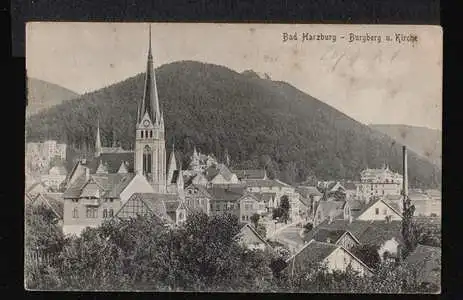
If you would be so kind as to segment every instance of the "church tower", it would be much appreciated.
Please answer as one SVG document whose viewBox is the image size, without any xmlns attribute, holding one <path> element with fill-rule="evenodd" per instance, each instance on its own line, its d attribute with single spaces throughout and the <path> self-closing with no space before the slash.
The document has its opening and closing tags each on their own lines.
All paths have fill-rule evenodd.
<svg viewBox="0 0 463 300">
<path fill-rule="evenodd" d="M 138 108 L 136 130 L 135 153 L 134 162 L 135 160 L 135 172 L 139 174 L 143 174 L 151 184 L 156 193 L 166 193 L 166 162 L 165 135 L 163 115 L 160 111 L 153 62 L 151 46 L 151 26 L 149 29 L 149 43 L 147 65 L 145 80 L 144 93 L 142 101 Z"/>
</svg>

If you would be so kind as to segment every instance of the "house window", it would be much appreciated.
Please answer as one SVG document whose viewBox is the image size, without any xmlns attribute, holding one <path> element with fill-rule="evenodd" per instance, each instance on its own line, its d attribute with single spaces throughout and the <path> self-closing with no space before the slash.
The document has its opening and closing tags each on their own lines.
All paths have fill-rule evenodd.
<svg viewBox="0 0 463 300">
<path fill-rule="evenodd" d="M 97 218 L 97 208 L 89 207 L 87 207 L 86 212 L 86 217 L 89 218 Z"/>
<path fill-rule="evenodd" d="M 73 218 L 78 218 L 79 217 L 78 214 L 78 210 L 79 209 L 75 208 L 73 210 Z"/>
<path fill-rule="evenodd" d="M 103 212 L 103 218 L 107 218 L 107 209 L 104 209 Z"/>
<path fill-rule="evenodd" d="M 375 208 L 375 214 L 378 215 L 379 215 L 379 208 Z"/>
<path fill-rule="evenodd" d="M 109 216 L 110 218 L 114 216 L 114 212 L 113 209 L 109 209 Z"/>
<path fill-rule="evenodd" d="M 78 203 L 79 199 L 77 197 L 76 199 L 72 199 L 72 202 L 77 203 Z"/>
</svg>

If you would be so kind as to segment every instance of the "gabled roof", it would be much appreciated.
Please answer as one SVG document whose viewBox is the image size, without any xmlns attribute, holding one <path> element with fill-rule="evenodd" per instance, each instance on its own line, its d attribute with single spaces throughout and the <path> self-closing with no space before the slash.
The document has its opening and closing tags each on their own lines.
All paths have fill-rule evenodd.
<svg viewBox="0 0 463 300">
<path fill-rule="evenodd" d="M 266 173 L 265 170 L 261 169 L 247 169 L 245 170 L 233 170 L 233 174 L 234 172 L 240 180 L 245 179 L 263 179 L 266 177 Z"/>
<path fill-rule="evenodd" d="M 320 263 L 339 247 L 339 246 L 330 243 L 326 243 L 320 242 L 312 240 L 307 244 L 295 254 L 286 261 L 288 263 L 293 262 L 293 259 L 296 264 L 303 264 Z"/>
<path fill-rule="evenodd" d="M 380 245 L 394 238 L 397 242 L 402 243 L 403 241 L 401 230 L 401 221 L 397 220 L 398 221 L 393 220 L 389 222 L 383 221 L 369 221 L 355 220 L 351 223 L 347 220 L 337 219 L 339 220 L 334 220 L 330 223 L 327 219 L 312 230 L 320 229 L 339 230 L 347 230 L 363 244 L 373 244 Z"/>
<path fill-rule="evenodd" d="M 296 188 L 296 191 L 302 196 L 306 198 L 310 198 L 312 196 L 318 196 L 320 197 L 324 195 L 315 187 L 313 186 L 300 186 Z"/>
<path fill-rule="evenodd" d="M 348 235 L 355 241 L 360 244 L 360 242 L 353 234 L 348 231 L 344 229 L 337 229 L 335 228 L 331 229 L 321 228 L 317 227 L 310 231 L 304 238 L 305 241 L 309 241 L 313 239 L 314 240 L 320 242 L 327 242 L 328 238 L 332 243 L 336 244 L 344 235 Z"/>
<path fill-rule="evenodd" d="M 208 192 L 206 188 L 200 185 L 190 184 L 184 189 L 186 190 L 195 188 L 196 189 L 206 197 L 208 198 L 212 198 L 212 195 Z"/>
<path fill-rule="evenodd" d="M 41 182 L 37 182 L 33 184 L 32 184 L 27 191 L 27 193 L 31 192 L 34 189 L 40 185 L 42 187 L 46 190 L 47 189 L 45 185 Z"/>
<path fill-rule="evenodd" d="M 66 176 L 67 174 L 66 168 L 62 165 L 58 165 L 51 167 L 48 173 L 49 175 L 54 174 L 59 175 Z"/>
<path fill-rule="evenodd" d="M 122 162 L 125 162 L 128 172 L 130 173 L 134 172 L 134 152 L 125 152 L 123 153 L 103 153 L 98 157 L 97 157 L 83 165 L 90 167 L 90 173 L 95 173 L 101 161 L 106 167 L 108 172 L 109 173 L 117 173 L 120 167 Z"/>
<path fill-rule="evenodd" d="M 73 183 L 64 193 L 63 198 L 78 198 L 81 194 L 82 190 L 88 182 L 93 182 L 102 190 L 100 196 L 108 198 L 118 198 L 120 194 L 128 185 L 132 181 L 136 174 L 131 173 L 125 174 L 116 173 L 114 174 L 93 174 L 88 181 L 84 174 L 77 178 Z"/>
<path fill-rule="evenodd" d="M 242 197 L 244 195 L 245 191 L 241 186 L 239 187 L 235 187 L 232 185 L 225 187 L 218 186 L 214 185 L 213 187 L 207 189 L 207 192 L 212 196 L 212 200 L 231 201 L 235 201 Z"/>
<path fill-rule="evenodd" d="M 258 197 L 259 201 L 264 201 L 262 202 L 268 203 L 270 201 L 275 199 L 276 195 L 276 193 L 250 193 L 253 194 L 257 199 Z"/>
<path fill-rule="evenodd" d="M 318 206 L 317 211 L 320 210 L 323 212 L 323 216 L 330 216 L 335 217 L 339 216 L 344 213 L 344 205 L 347 203 L 344 201 L 320 201 Z"/>
<path fill-rule="evenodd" d="M 271 246 L 267 243 L 263 237 L 261 237 L 253 227 L 253 226 L 249 224 L 245 224 L 240 230 L 240 232 L 234 237 L 236 238 L 240 238 L 247 234 L 250 234 L 252 238 L 256 241 L 258 241 L 268 247 L 271 248 Z"/>
<path fill-rule="evenodd" d="M 297 253 L 291 257 L 287 260 L 287 264 L 294 262 L 296 264 L 303 264 L 320 263 L 335 251 L 339 249 L 345 252 L 364 267 L 366 271 L 373 273 L 371 269 L 362 261 L 349 251 L 342 246 L 329 243 L 320 242 L 313 240 L 311 240 Z"/>
<path fill-rule="evenodd" d="M 64 211 L 64 206 L 63 199 L 58 197 L 53 197 L 52 195 L 48 194 L 40 194 L 39 197 L 41 197 L 45 203 L 46 203 L 59 219 L 63 219 Z"/>
<path fill-rule="evenodd" d="M 206 177 L 208 181 L 209 181 L 213 180 L 216 176 L 220 174 L 225 180 L 229 181 L 232 179 L 233 173 L 229 170 L 227 166 L 223 164 L 219 164 L 215 167 L 212 166 L 207 169 L 206 170 Z"/>
<path fill-rule="evenodd" d="M 272 179 L 244 179 L 243 181 L 247 187 L 286 187 L 290 185 L 288 185 L 280 181 Z"/>
<path fill-rule="evenodd" d="M 383 198 L 379 198 L 375 200 L 370 200 L 370 202 L 366 205 L 363 208 L 357 215 L 356 217 L 358 217 L 362 215 L 364 213 L 370 208 L 376 204 L 376 203 L 381 202 L 392 210 L 401 217 L 402 217 L 402 215 L 399 210 L 395 207 L 393 207 L 397 205 L 391 205 L 389 201 L 385 201 Z"/>
<path fill-rule="evenodd" d="M 125 206 L 132 201 L 136 201 L 138 200 L 144 203 L 149 210 L 160 219 L 165 221 L 172 222 L 171 218 L 168 216 L 166 206 L 164 200 L 163 194 L 147 193 L 135 193 L 124 203 L 116 214 L 117 215 L 122 211 Z"/>
</svg>

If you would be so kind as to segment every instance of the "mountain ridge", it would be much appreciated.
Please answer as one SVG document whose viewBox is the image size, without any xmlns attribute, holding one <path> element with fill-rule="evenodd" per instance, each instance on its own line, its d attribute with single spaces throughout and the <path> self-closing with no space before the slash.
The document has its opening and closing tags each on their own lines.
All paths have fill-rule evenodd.
<svg viewBox="0 0 463 300">
<path fill-rule="evenodd" d="M 226 149 L 230 154 L 235 168 L 267 168 L 269 172 L 290 183 L 304 180 L 309 176 L 314 175 L 321 179 L 356 179 L 363 167 L 380 167 L 386 159 L 393 170 L 401 171 L 401 149 L 399 144 L 388 136 L 361 123 L 323 102 L 299 90 L 288 83 L 246 76 L 223 66 L 192 61 L 181 61 L 163 65 L 155 69 L 160 102 L 166 124 L 166 140 L 168 150 L 175 137 L 176 146 L 185 166 L 194 146 L 206 153 L 216 153 L 220 158 Z M 67 143 L 73 147 L 83 147 L 90 151 L 94 144 L 97 121 L 99 118 L 103 143 L 107 145 L 112 143 L 113 132 L 124 148 L 133 148 L 135 121 L 137 103 L 142 97 L 144 73 L 140 73 L 120 82 L 63 103 L 33 117 L 26 126 L 28 140 L 38 140 L 50 137 Z M 440 183 L 441 170 L 414 154 L 410 153 L 410 182 L 417 186 L 434 186 Z"/>
<path fill-rule="evenodd" d="M 27 77 L 27 101 L 26 116 L 30 116 L 35 114 L 43 110 L 59 104 L 65 101 L 77 98 L 80 94 L 67 88 L 61 86 L 57 84 L 53 83 L 40 79 L 32 77 Z"/>
<path fill-rule="evenodd" d="M 436 165 L 441 166 L 442 150 L 442 130 L 434 129 L 422 126 L 418 126 L 403 124 L 370 124 L 371 127 L 388 135 L 411 149 L 419 155 L 425 158 Z"/>
</svg>

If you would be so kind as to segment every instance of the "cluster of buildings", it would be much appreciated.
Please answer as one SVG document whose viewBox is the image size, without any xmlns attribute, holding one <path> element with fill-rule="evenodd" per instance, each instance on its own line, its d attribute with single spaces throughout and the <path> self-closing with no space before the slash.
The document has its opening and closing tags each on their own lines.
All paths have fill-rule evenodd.
<svg viewBox="0 0 463 300">
<path fill-rule="evenodd" d="M 193 211 L 201 211 L 210 216 L 227 213 L 235 214 L 243 224 L 241 239 L 246 245 L 256 248 L 270 247 L 263 237 L 259 236 L 251 224 L 251 218 L 255 213 L 263 218 L 272 214 L 272 210 L 280 206 L 281 199 L 286 196 L 290 202 L 289 218 L 291 223 L 312 223 L 314 228 L 304 238 L 306 243 L 286 262 L 294 267 L 304 261 L 325 261 L 333 268 L 344 269 L 349 265 L 367 275 L 373 271 L 349 251 L 353 246 L 368 243 L 378 243 L 381 258 L 385 259 L 399 256 L 402 243 L 400 231 L 401 208 L 404 179 L 386 166 L 380 169 L 367 169 L 361 172 L 361 182 L 320 182 L 318 187 L 310 186 L 294 187 L 279 180 L 268 178 L 265 170 L 232 170 L 227 162 L 221 163 L 211 155 L 204 155 L 194 148 L 189 165 L 185 168 L 176 160 L 174 144 L 168 158 L 166 150 L 164 116 L 160 109 L 150 44 L 148 56 L 143 98 L 137 109 L 134 150 L 125 150 L 119 147 L 103 147 L 98 126 L 95 144 L 95 153 L 93 159 L 81 159 L 68 173 L 60 167 L 53 167 L 40 182 L 27 189 L 26 198 L 35 203 L 44 203 L 54 209 L 65 234 L 80 234 L 85 227 L 98 227 L 103 221 L 113 218 L 125 219 L 145 215 L 157 216 L 161 222 L 174 226 L 183 224 Z M 440 193 L 433 191 L 413 191 L 410 195 L 417 208 L 417 214 L 440 216 Z M 49 162 L 54 155 L 65 159 L 65 145 L 49 142 L 41 144 L 28 144 L 27 155 L 38 163 Z M 63 186 L 64 192 L 48 197 L 47 186 Z"/>
</svg>

